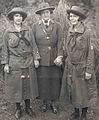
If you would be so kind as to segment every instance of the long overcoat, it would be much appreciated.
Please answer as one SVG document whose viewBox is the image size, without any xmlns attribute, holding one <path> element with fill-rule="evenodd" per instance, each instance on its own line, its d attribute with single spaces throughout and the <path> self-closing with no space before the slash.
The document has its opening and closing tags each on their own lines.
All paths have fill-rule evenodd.
<svg viewBox="0 0 99 120">
<path fill-rule="evenodd" d="M 40 60 L 40 65 L 43 66 L 51 66 L 55 65 L 54 62 L 55 59 L 59 56 L 63 56 L 63 47 L 62 43 L 63 45 L 62 36 L 62 29 L 59 23 L 58 23 L 53 20 L 51 20 L 48 28 L 46 29 L 45 25 L 43 23 L 41 19 L 40 21 L 35 24 L 34 25 L 32 31 L 34 35 L 35 39 L 35 40 L 37 44 L 41 59 Z"/>
<path fill-rule="evenodd" d="M 59 98 L 60 91 L 61 73 L 61 67 L 56 66 L 54 62 L 55 59 L 59 56 L 63 56 L 63 50 L 62 29 L 60 25 L 60 24 L 55 21 L 51 19 L 48 27 L 45 26 L 42 20 L 39 21 L 35 24 L 34 25 L 32 31 L 34 35 L 36 43 L 37 44 L 40 56 L 40 65 L 38 69 L 37 68 L 38 83 L 40 95 L 40 98 L 46 100 L 55 100 Z"/>
<path fill-rule="evenodd" d="M 67 40 L 65 47 L 67 49 L 65 49 L 67 57 L 65 63 L 65 68 L 62 83 L 61 93 L 60 98 L 62 101 L 66 101 L 67 99 L 67 89 L 69 92 L 69 96 L 71 99 L 73 106 L 77 108 L 81 108 L 88 107 L 88 102 L 89 97 L 88 88 L 88 80 L 85 79 L 85 72 L 92 74 L 93 73 L 94 63 L 94 55 L 93 46 L 91 44 L 91 34 L 90 29 L 88 29 L 81 23 L 74 30 L 73 27 L 70 27 L 68 35 Z"/>
<path fill-rule="evenodd" d="M 11 25 L 6 31 L 4 35 L 3 44 L 3 57 L 2 64 L 8 64 L 10 68 L 10 72 L 9 73 L 5 73 L 5 88 L 6 98 L 12 102 L 20 102 L 24 99 L 23 97 L 23 91 L 26 91 L 24 92 L 24 94 L 28 95 L 25 97 L 27 98 L 31 98 L 33 99 L 37 97 L 38 95 L 38 86 L 36 76 L 36 72 L 34 66 L 34 59 L 40 59 L 40 58 L 36 44 L 34 40 L 34 38 L 30 31 L 30 29 L 26 26 L 23 25 L 20 33 L 17 31 L 13 25 Z M 23 79 L 26 79 L 26 80 L 28 83 L 24 82 L 26 83 L 23 86 Z M 25 68 L 27 72 L 24 72 L 27 74 L 23 74 L 22 71 L 23 70 L 25 70 Z M 22 39 L 23 35 L 25 39 L 25 40 Z M 23 78 L 22 77 L 22 76 L 26 76 Z M 28 84 L 28 87 L 26 87 L 27 85 Z M 29 93 L 25 93 L 26 92 L 28 92 Z"/>
</svg>

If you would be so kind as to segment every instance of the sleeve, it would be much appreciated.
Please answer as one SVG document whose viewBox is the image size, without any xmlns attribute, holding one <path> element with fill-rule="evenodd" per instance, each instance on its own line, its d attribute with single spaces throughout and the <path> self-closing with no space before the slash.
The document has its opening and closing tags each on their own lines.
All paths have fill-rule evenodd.
<svg viewBox="0 0 99 120">
<path fill-rule="evenodd" d="M 67 45 L 70 37 L 70 33 L 69 32 L 65 33 L 67 34 L 66 36 L 64 32 L 64 36 L 63 49 L 63 54 L 66 59 L 67 55 Z"/>
<path fill-rule="evenodd" d="M 63 56 L 66 57 L 67 57 L 67 47 L 66 49 L 67 45 L 67 40 L 68 40 L 70 35 L 68 34 L 70 34 L 69 31 L 69 27 L 70 27 L 68 23 L 64 26 L 63 33 Z"/>
<path fill-rule="evenodd" d="M 94 47 L 92 41 L 93 41 L 93 37 L 92 33 L 90 34 L 89 32 L 88 41 L 88 47 L 87 58 L 86 71 L 88 73 L 92 74 L 94 69 Z"/>
<path fill-rule="evenodd" d="M 58 44 L 58 48 L 57 46 L 58 50 L 58 55 L 57 58 L 58 56 L 63 57 L 63 34 L 62 29 L 60 24 L 57 24 L 58 28 L 57 26 L 57 34 Z"/>
<path fill-rule="evenodd" d="M 40 58 L 40 57 L 37 45 L 35 39 L 34 34 L 36 33 L 34 31 L 35 29 L 34 25 L 30 32 L 31 39 L 32 43 L 33 52 L 34 60 L 39 60 Z"/>
<path fill-rule="evenodd" d="M 9 59 L 8 55 L 9 55 L 8 52 L 9 54 L 8 47 L 8 37 L 9 39 L 8 35 L 8 31 L 5 31 L 4 35 L 3 36 L 3 40 L 2 53 L 2 59 L 1 64 L 8 64 L 8 60 L 9 62 L 8 57 Z"/>
</svg>

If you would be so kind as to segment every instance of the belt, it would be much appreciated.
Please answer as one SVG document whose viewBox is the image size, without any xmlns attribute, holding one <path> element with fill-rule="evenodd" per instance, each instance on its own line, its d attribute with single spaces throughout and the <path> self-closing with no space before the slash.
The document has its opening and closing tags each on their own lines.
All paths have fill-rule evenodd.
<svg viewBox="0 0 99 120">
<path fill-rule="evenodd" d="M 22 57 L 25 58 L 29 56 L 29 55 L 33 55 L 32 54 L 31 52 L 24 52 L 26 53 L 16 54 L 18 55 L 11 53 L 10 52 L 10 56 Z"/>
</svg>

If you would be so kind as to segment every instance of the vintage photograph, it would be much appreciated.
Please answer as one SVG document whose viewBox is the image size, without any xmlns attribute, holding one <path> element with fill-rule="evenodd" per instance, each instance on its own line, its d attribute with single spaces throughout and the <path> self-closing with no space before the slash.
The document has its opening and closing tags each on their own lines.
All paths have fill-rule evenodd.
<svg viewBox="0 0 99 120">
<path fill-rule="evenodd" d="M 99 0 L 0 0 L 0 120 L 99 120 Z"/>
</svg>

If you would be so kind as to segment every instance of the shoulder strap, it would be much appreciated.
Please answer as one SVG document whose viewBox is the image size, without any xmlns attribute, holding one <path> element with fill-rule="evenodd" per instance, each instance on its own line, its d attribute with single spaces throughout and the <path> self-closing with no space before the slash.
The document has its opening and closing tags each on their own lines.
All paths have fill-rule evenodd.
<svg viewBox="0 0 99 120">
<path fill-rule="evenodd" d="M 24 37 L 25 31 L 21 31 L 24 33 L 19 32 L 21 33 L 15 32 L 14 33 L 18 38 L 23 40 L 27 46 L 30 46 L 30 42 Z"/>
</svg>

